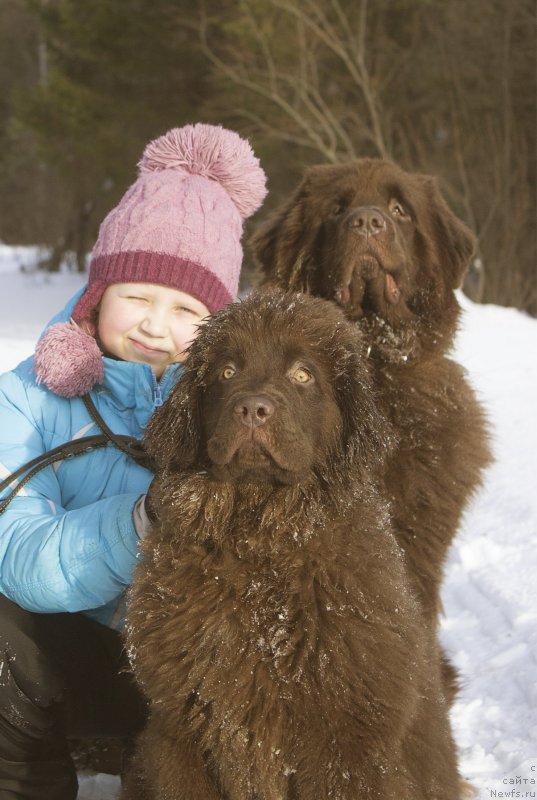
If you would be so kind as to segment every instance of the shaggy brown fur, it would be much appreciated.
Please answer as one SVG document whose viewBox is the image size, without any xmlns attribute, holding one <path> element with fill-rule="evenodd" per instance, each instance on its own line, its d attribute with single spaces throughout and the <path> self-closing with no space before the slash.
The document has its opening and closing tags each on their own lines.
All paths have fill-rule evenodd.
<svg viewBox="0 0 537 800">
<path fill-rule="evenodd" d="M 159 468 L 150 499 L 159 516 L 133 583 L 128 621 L 128 643 L 135 671 L 151 702 L 150 719 L 123 795 L 124 800 L 435 800 L 456 800 L 460 797 L 456 761 L 442 695 L 439 658 L 434 638 L 421 623 L 421 612 L 407 576 L 404 557 L 392 533 L 389 508 L 370 479 L 394 443 L 389 424 L 377 408 L 361 334 L 333 304 L 301 295 L 266 293 L 236 304 L 206 324 L 192 348 L 184 376 L 147 431 L 147 445 Z"/>
<path fill-rule="evenodd" d="M 365 159 L 338 166 L 319 166 L 309 169 L 295 193 L 252 238 L 253 252 L 266 274 L 266 281 L 286 289 L 301 290 L 336 301 L 364 333 L 383 409 L 398 434 L 399 443 L 385 466 L 385 489 L 393 504 L 393 518 L 396 534 L 408 557 L 415 584 L 428 619 L 435 625 L 440 604 L 439 591 L 445 558 L 469 499 L 480 483 L 482 471 L 490 459 L 482 410 L 465 378 L 464 369 L 448 358 L 460 310 L 453 290 L 459 286 L 474 249 L 474 237 L 467 227 L 448 209 L 432 177 L 407 173 L 387 161 Z"/>
</svg>

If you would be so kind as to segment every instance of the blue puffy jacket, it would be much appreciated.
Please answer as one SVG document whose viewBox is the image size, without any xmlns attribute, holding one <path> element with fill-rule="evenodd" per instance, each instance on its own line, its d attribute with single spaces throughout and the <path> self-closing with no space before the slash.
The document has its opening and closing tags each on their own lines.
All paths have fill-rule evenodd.
<svg viewBox="0 0 537 800">
<path fill-rule="evenodd" d="M 101 623 L 118 628 L 123 624 L 124 593 L 131 580 L 138 556 L 138 539 L 132 519 L 133 506 L 149 485 L 152 475 L 120 451 L 111 446 L 46 467 L 29 481 L 0 517 L 0 592 L 25 609 L 40 612 L 84 612 Z M 10 372 L 0 376 L 0 478 L 5 477 L 33 458 L 70 440 L 99 433 L 80 398 L 64 399 L 36 383 L 32 356 Z M 104 357 L 104 382 L 94 387 L 91 396 L 100 414 L 113 432 L 141 438 L 160 396 L 165 398 L 179 376 L 180 366 L 170 366 L 158 384 L 151 368 L 144 364 L 118 361 Z M 68 320 L 80 291 L 51 323 Z"/>
</svg>

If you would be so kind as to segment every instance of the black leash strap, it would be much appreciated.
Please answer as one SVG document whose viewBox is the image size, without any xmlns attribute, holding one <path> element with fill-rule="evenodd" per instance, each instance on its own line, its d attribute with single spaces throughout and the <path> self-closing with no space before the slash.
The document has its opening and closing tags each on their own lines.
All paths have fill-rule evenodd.
<svg viewBox="0 0 537 800">
<path fill-rule="evenodd" d="M 129 436 L 114 434 L 101 417 L 89 395 L 84 395 L 82 399 L 93 421 L 102 432 L 101 434 L 85 437 L 68 442 L 41 454 L 16 470 L 0 482 L 1 493 L 20 477 L 24 476 L 5 498 L 0 503 L 0 515 L 4 512 L 13 499 L 29 480 L 46 467 L 60 461 L 88 453 L 95 449 L 104 447 L 111 444 L 126 454 L 142 466 L 151 469 L 152 465 L 149 457 L 145 451 L 141 441 Z"/>
<path fill-rule="evenodd" d="M 142 441 L 136 439 L 132 437 L 114 434 L 105 422 L 97 410 L 89 394 L 85 394 L 82 399 L 90 416 L 101 432 L 108 441 L 144 467 L 151 469 L 151 461 L 144 448 Z"/>
</svg>

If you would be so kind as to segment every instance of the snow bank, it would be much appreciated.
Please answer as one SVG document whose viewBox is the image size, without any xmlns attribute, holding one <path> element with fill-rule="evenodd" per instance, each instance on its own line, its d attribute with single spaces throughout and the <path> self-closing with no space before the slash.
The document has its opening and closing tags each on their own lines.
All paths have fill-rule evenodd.
<svg viewBox="0 0 537 800">
<path fill-rule="evenodd" d="M 34 247 L 9 247 L 0 243 L 0 372 L 15 366 L 23 358 L 32 353 L 35 342 L 47 322 L 85 282 L 85 275 L 71 272 L 64 268 L 58 273 L 35 272 L 35 263 L 44 256 L 44 251 Z"/>
<path fill-rule="evenodd" d="M 480 798 L 519 796 L 537 797 L 537 559 L 535 544 L 537 540 L 537 414 L 537 321 L 511 309 L 474 305 L 462 296 L 464 316 L 454 355 L 468 370 L 472 382 L 487 409 L 490 420 L 495 462 L 488 470 L 485 485 L 466 514 L 461 531 L 452 550 L 446 574 L 443 595 L 446 616 L 442 625 L 442 640 L 461 674 L 462 690 L 453 711 L 454 732 L 461 751 L 461 769 L 480 790 Z M 522 794 L 507 795 L 514 789 Z"/>
</svg>

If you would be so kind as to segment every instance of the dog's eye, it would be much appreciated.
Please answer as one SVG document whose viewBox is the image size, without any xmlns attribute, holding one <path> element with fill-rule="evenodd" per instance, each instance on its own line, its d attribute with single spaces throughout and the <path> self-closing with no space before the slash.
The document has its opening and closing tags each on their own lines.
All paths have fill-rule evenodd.
<svg viewBox="0 0 537 800">
<path fill-rule="evenodd" d="M 232 378 L 235 374 L 236 370 L 234 366 L 230 364 L 228 364 L 222 369 L 221 374 L 221 378 L 224 380 L 228 380 Z"/>
<path fill-rule="evenodd" d="M 390 203 L 390 211 L 393 215 L 401 218 L 408 219 L 410 215 L 405 208 L 402 203 L 397 200 L 393 199 Z"/>
<path fill-rule="evenodd" d="M 314 380 L 313 375 L 307 370 L 303 367 L 296 367 L 291 370 L 290 375 L 291 379 L 296 382 L 301 384 L 305 384 L 310 382 Z"/>
<path fill-rule="evenodd" d="M 334 216 L 338 216 L 342 214 L 345 210 L 345 204 L 342 202 L 336 202 L 333 206 L 331 210 L 331 214 Z"/>
</svg>

